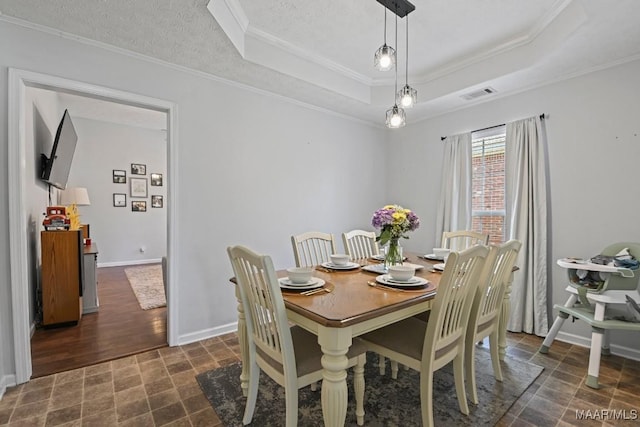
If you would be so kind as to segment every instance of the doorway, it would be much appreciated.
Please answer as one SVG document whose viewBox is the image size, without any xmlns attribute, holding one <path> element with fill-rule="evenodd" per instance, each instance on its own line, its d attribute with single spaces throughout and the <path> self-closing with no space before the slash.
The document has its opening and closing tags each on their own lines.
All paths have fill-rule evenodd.
<svg viewBox="0 0 640 427">
<path fill-rule="evenodd" d="M 9 69 L 9 112 L 8 116 L 9 138 L 8 156 L 9 162 L 9 195 L 13 203 L 10 207 L 10 227 L 12 312 L 16 377 L 16 383 L 20 384 L 28 381 L 32 374 L 31 346 L 30 342 L 32 325 L 29 313 L 30 296 L 29 289 L 28 225 L 25 199 L 27 178 L 25 173 L 26 155 L 26 134 L 24 126 L 26 111 L 26 88 L 31 87 L 99 99 L 120 104 L 164 112 L 167 120 L 167 176 L 176 177 L 175 151 L 176 153 L 175 115 L 176 105 L 170 102 L 107 88 L 22 70 Z M 171 345 L 177 345 L 177 311 L 173 303 L 177 289 L 174 285 L 176 273 L 172 255 L 175 251 L 175 210 L 177 205 L 175 178 L 167 181 L 167 197 L 165 203 L 167 211 L 167 342 Z"/>
</svg>

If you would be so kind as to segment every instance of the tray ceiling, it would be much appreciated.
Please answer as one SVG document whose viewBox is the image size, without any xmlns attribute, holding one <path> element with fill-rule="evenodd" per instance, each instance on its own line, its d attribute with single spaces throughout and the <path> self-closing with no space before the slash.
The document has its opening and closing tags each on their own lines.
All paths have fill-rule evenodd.
<svg viewBox="0 0 640 427">
<path fill-rule="evenodd" d="M 37 0 L 0 0 L 0 19 L 35 24 L 132 51 L 184 67 L 227 79 L 376 124 L 382 124 L 385 110 L 393 103 L 393 73 L 373 69 L 373 53 L 382 44 L 384 9 L 376 0 L 194 0 L 186 1 L 164 0 L 68 0 L 64 2 L 45 2 Z M 407 111 L 407 124 L 463 107 L 609 66 L 640 58 L 640 28 L 635 21 L 640 14 L 640 2 L 633 0 L 602 1 L 598 0 L 476 0 L 414 0 L 416 10 L 409 14 L 409 83 L 418 89 L 418 106 Z M 398 19 L 399 86 L 404 84 L 405 19 Z M 494 88 L 496 93 L 468 100 L 463 96 L 486 87 Z M 389 12 L 387 43 L 394 45 L 394 15 Z"/>
</svg>

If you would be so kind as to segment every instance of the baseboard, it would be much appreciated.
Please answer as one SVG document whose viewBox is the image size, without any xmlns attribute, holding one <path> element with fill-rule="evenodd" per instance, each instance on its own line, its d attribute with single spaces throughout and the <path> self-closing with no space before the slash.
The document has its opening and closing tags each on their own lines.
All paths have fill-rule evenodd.
<svg viewBox="0 0 640 427">
<path fill-rule="evenodd" d="M 178 345 L 184 345 L 214 337 L 237 331 L 237 322 L 233 322 L 228 324 L 213 328 L 203 330 L 179 336 L 178 339 Z"/>
<path fill-rule="evenodd" d="M 1 401 L 8 387 L 11 387 L 16 385 L 15 375 L 6 375 L 2 377 L 0 377 L 0 401 Z"/>
<path fill-rule="evenodd" d="M 104 267 L 110 267 L 125 266 L 145 264 L 150 264 L 161 263 L 161 258 L 156 259 L 137 260 L 133 261 L 122 261 L 97 263 L 97 268 Z"/>
<path fill-rule="evenodd" d="M 30 328 L 30 337 L 33 338 L 33 336 L 36 330 L 36 323 L 34 322 L 32 322 Z"/>
<path fill-rule="evenodd" d="M 556 340 L 583 347 L 590 348 L 591 342 L 590 338 L 586 338 L 579 335 L 571 334 L 560 331 L 556 336 Z M 615 344 L 611 344 L 610 349 L 612 354 L 633 360 L 640 361 L 640 350 L 635 349 Z"/>
</svg>

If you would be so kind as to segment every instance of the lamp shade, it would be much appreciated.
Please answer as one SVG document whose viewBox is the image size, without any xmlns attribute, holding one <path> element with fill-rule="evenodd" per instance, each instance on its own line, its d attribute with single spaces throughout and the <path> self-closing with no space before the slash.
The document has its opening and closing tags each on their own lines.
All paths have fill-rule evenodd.
<svg viewBox="0 0 640 427">
<path fill-rule="evenodd" d="M 82 187 L 71 187 L 73 188 L 68 188 L 60 192 L 59 199 L 59 203 L 63 205 L 76 205 L 81 206 L 86 205 L 90 205 L 90 200 L 88 194 L 87 189 Z"/>
</svg>

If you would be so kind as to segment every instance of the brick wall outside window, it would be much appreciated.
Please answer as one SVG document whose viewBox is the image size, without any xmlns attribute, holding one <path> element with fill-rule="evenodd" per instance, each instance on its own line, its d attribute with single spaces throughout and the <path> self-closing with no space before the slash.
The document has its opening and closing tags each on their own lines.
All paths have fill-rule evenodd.
<svg viewBox="0 0 640 427">
<path fill-rule="evenodd" d="M 505 238 L 505 161 L 504 153 L 505 141 L 505 133 L 482 138 L 472 138 L 472 230 L 490 235 L 490 243 L 502 243 Z"/>
</svg>

